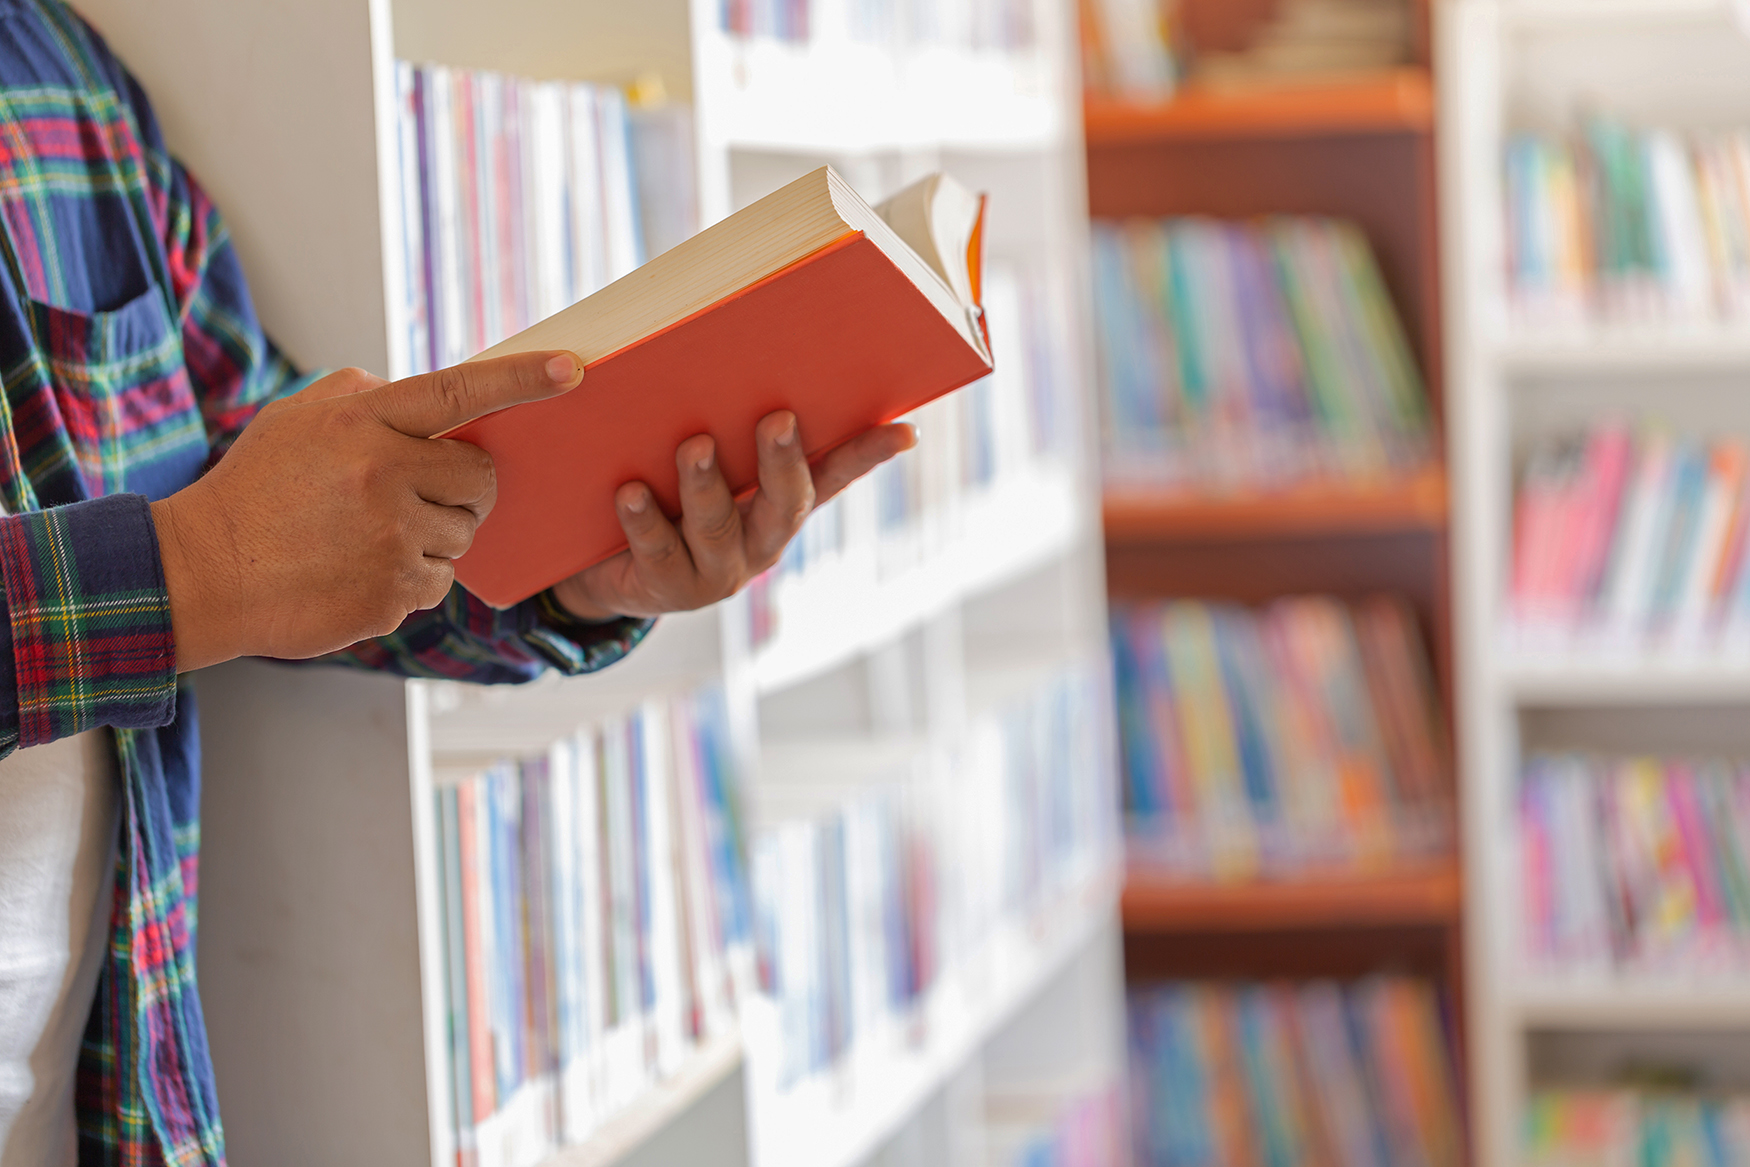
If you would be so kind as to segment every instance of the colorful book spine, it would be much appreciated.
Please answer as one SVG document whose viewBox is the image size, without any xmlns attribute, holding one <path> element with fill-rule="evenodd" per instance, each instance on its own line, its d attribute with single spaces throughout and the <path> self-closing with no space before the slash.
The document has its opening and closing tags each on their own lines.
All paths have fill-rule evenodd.
<svg viewBox="0 0 1750 1167">
<path fill-rule="evenodd" d="M 1750 1099 L 1740 1094 L 1629 1086 L 1547 1087 L 1534 1092 L 1528 1102 L 1521 1162 L 1527 1167 L 1567 1167 L 1572 1164 L 1598 1164 L 1604 1167 L 1629 1167 L 1632 1163 L 1692 1164 L 1696 1167 L 1730 1167 L 1750 1160 Z"/>
<path fill-rule="evenodd" d="M 1130 998 L 1131 1109 L 1137 1162 L 1147 1167 L 1206 1167 L 1211 1164 L 1260 1164 L 1279 1167 L 1308 1163 L 1343 1163 L 1355 1167 L 1456 1167 L 1465 1161 L 1450 1037 L 1437 993 L 1427 982 L 1401 977 L 1379 977 L 1344 985 L 1328 982 L 1257 984 L 1173 983 L 1133 989 Z"/>
<path fill-rule="evenodd" d="M 1606 758 L 1575 754 L 1539 754 L 1527 761 L 1519 792 L 1519 853 L 1527 888 L 1521 913 L 1525 951 L 1530 965 L 1550 971 L 1727 972 L 1743 969 L 1750 956 L 1750 768 L 1720 759 Z"/>
<path fill-rule="evenodd" d="M 1326 597 L 1284 599 L 1258 611 L 1194 601 L 1129 606 L 1114 611 L 1113 634 L 1126 811 L 1135 853 L 1182 877 L 1233 881 L 1315 870 L 1364 870 L 1440 855 L 1450 846 L 1451 792 L 1448 757 L 1437 695 L 1415 614 L 1400 600 L 1380 596 L 1350 606 Z"/>
<path fill-rule="evenodd" d="M 1284 217 L 1245 224 L 1195 218 L 1094 225 L 1093 266 L 1108 476 L 1111 481 L 1189 491 L 1280 489 L 1311 479 L 1373 480 L 1417 470 L 1433 457 L 1428 400 L 1406 337 L 1364 237 L 1350 224 L 1324 219 Z"/>
<path fill-rule="evenodd" d="M 397 77 L 402 269 L 405 283 L 402 324 L 410 372 L 456 364 L 632 271 L 648 257 L 641 199 L 658 199 L 663 244 L 668 247 L 696 230 L 696 204 L 668 194 L 675 186 L 694 187 L 687 150 L 639 148 L 639 125 L 668 138 L 676 133 L 674 115 L 636 119 L 615 87 L 533 81 L 496 73 L 398 62 Z M 641 160 L 659 173 L 641 174 Z"/>
<path fill-rule="evenodd" d="M 1574 134 L 1520 133 L 1509 138 L 1504 158 L 1508 282 L 1514 308 L 1527 325 L 1565 327 L 1591 320 L 1667 323 L 1744 320 L 1750 312 L 1750 131 L 1676 132 L 1665 128 L 1633 129 L 1608 119 L 1593 119 Z"/>
<path fill-rule="evenodd" d="M 729 1030 L 739 995 L 748 990 L 735 974 L 745 942 L 746 877 L 738 831 L 738 786 L 728 746 L 721 693 L 705 693 L 689 699 L 648 702 L 633 713 L 583 730 L 544 753 L 441 784 L 433 797 L 443 921 L 451 1088 L 458 1167 L 528 1167 L 565 1143 L 579 1141 L 649 1084 L 677 1072 L 691 1048 Z"/>
</svg>

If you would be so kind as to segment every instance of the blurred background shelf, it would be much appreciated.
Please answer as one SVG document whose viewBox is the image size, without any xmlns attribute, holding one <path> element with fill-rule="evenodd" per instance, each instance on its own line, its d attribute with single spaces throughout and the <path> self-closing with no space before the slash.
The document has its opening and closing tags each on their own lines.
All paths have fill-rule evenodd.
<svg viewBox="0 0 1750 1167">
<path fill-rule="evenodd" d="M 1208 539 L 1247 540 L 1404 531 L 1440 531 L 1446 523 L 1447 499 L 1444 471 L 1436 467 L 1410 478 L 1373 484 L 1323 483 L 1287 488 L 1280 492 L 1214 496 L 1198 496 L 1128 487 L 1107 487 L 1103 503 L 1104 528 L 1108 545 Z"/>
<path fill-rule="evenodd" d="M 1505 372 L 1525 375 L 1580 374 L 1617 374 L 1638 371 L 1750 371 L 1750 327 L 1739 325 L 1699 325 L 1686 327 L 1656 328 L 1626 326 L 1537 331 L 1511 330 L 1495 352 Z"/>
<path fill-rule="evenodd" d="M 1462 874 L 1455 861 L 1371 876 L 1305 877 L 1237 884 L 1197 884 L 1164 877 L 1133 861 L 1128 873 L 1122 898 L 1122 916 L 1127 933 L 1228 932 L 1298 930 L 1334 927 L 1427 926 L 1456 925 L 1462 910 Z"/>
<path fill-rule="evenodd" d="M 1087 95 L 1084 109 L 1086 138 L 1091 146 L 1204 139 L 1309 137 L 1386 133 L 1428 133 L 1433 127 L 1434 96 L 1427 69 L 1406 67 L 1363 76 L 1239 86 L 1185 85 L 1166 101 L 1147 103 Z"/>
<path fill-rule="evenodd" d="M 1701 702 L 1750 702 L 1750 659 L 1728 659 L 1694 655 L 1675 656 L 1652 653 L 1641 655 L 1599 655 L 1573 654 L 1564 658 L 1505 658 L 1501 678 L 1514 699 L 1521 703 L 1548 706 L 1573 705 L 1680 705 Z"/>
<path fill-rule="evenodd" d="M 1612 980 L 1541 980 L 1528 975 L 1504 999 L 1508 1010 L 1525 1027 L 1581 1029 L 1626 1029 L 1750 1027 L 1750 988 L 1744 984 L 1742 974 L 1723 973 L 1712 981 L 1698 977 L 1668 981 L 1646 978 L 1625 977 Z"/>
</svg>

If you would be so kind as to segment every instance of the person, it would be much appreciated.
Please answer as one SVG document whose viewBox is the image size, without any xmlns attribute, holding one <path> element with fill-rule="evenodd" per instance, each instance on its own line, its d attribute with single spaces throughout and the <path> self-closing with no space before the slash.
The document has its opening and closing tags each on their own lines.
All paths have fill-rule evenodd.
<svg viewBox="0 0 1750 1167">
<path fill-rule="evenodd" d="M 476 447 L 431 436 L 489 410 L 574 390 L 585 373 L 572 353 L 531 353 L 390 383 L 355 369 L 303 378 L 265 336 L 222 220 L 196 181 L 170 157 L 145 95 L 97 35 L 59 0 L 0 0 L 0 635 L 0 1165 L 223 1163 L 224 1143 L 194 975 L 200 762 L 195 704 L 179 674 L 241 655 L 310 659 L 421 676 L 501 683 L 602 668 L 630 652 L 660 614 L 717 602 L 775 561 L 812 506 L 914 441 L 908 426 L 873 429 L 810 469 L 794 416 L 774 413 L 756 426 L 760 488 L 744 503 L 731 498 L 706 435 L 677 450 L 684 513 L 672 523 L 642 483 L 625 484 L 614 499 L 630 549 L 514 608 L 494 611 L 454 584 L 452 567 L 493 505 L 491 460 Z"/>
</svg>

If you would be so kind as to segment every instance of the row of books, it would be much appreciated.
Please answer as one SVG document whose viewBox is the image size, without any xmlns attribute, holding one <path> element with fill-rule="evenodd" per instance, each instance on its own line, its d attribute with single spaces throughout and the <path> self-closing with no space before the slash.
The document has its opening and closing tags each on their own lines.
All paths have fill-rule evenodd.
<svg viewBox="0 0 1750 1167">
<path fill-rule="evenodd" d="M 1288 1167 L 1308 1163 L 1343 1164 L 1347 1167 L 1460 1167 L 1465 1155 L 1447 1023 L 1435 990 L 1427 982 L 1401 977 L 1381 977 L 1345 985 L 1328 982 L 1257 984 L 1178 983 L 1133 990 L 1130 999 L 1132 1106 L 1138 1160 L 1145 1167 Z"/>
<path fill-rule="evenodd" d="M 1691 974 L 1742 970 L 1750 960 L 1750 766 L 1716 759 L 1603 758 L 1578 754 L 1547 754 L 1528 759 L 1518 798 L 1523 916 L 1527 952 L 1533 964 L 1559 971 L 1598 972 L 1614 969 Z"/>
<path fill-rule="evenodd" d="M 985 1161 L 995 1167 L 1130 1167 L 1122 1089 L 1115 1084 L 1100 1089 L 1077 1091 L 991 1091 L 986 1094 L 982 1134 L 987 1150 Z"/>
<path fill-rule="evenodd" d="M 857 43 L 887 45 L 947 45 L 976 49 L 1015 49 L 1033 46 L 1037 35 L 1036 16 L 1032 0 L 842 0 L 843 9 L 831 16 L 841 18 L 850 39 Z M 815 9 L 820 0 L 719 0 L 719 27 L 730 34 L 803 42 L 824 25 L 838 22 Z"/>
<path fill-rule="evenodd" d="M 1318 478 L 1377 479 L 1422 467 L 1432 455 L 1428 399 L 1407 341 L 1364 236 L 1351 223 L 1317 218 L 1285 217 L 1244 224 L 1196 218 L 1094 225 L 1094 286 L 1105 410 L 1108 479 L 1197 491 L 1270 488 Z"/>
<path fill-rule="evenodd" d="M 1451 797 L 1439 707 L 1414 614 L 1399 600 L 1380 596 L 1350 606 L 1328 597 L 1282 599 L 1261 610 L 1190 600 L 1118 609 L 1112 623 L 1131 850 L 1162 870 L 1197 879 L 1240 880 L 1317 869 L 1370 869 L 1442 852 L 1450 846 Z"/>
<path fill-rule="evenodd" d="M 1746 445 L 1740 438 L 1683 438 L 1656 426 L 1638 430 L 1620 421 L 1602 421 L 1586 432 L 1542 438 L 1529 452 L 1516 497 L 1508 600 L 1515 639 L 1530 652 L 1564 649 L 1634 650 L 1657 647 L 1673 651 L 1719 650 L 1750 646 L 1750 573 L 1743 570 L 1750 506 L 1746 506 Z"/>
<path fill-rule="evenodd" d="M 1158 102 L 1168 100 L 1175 91 L 1180 71 L 1174 53 L 1175 42 L 1162 0 L 1078 0 L 1083 61 L 1084 84 L 1090 91 L 1137 102 Z"/>
<path fill-rule="evenodd" d="M 646 259 L 632 124 L 625 97 L 613 86 L 534 81 L 497 73 L 397 63 L 399 165 L 407 347 L 414 372 L 453 365 L 545 318 L 633 270 Z"/>
<path fill-rule="evenodd" d="M 735 778 L 722 694 L 712 691 L 687 699 L 648 702 L 629 715 L 581 730 L 540 756 L 500 764 L 438 785 L 432 809 L 440 863 L 449 1066 L 458 1165 L 462 1167 L 527 1167 L 560 1145 L 585 1139 L 600 1122 L 679 1067 L 693 1047 L 729 1031 L 748 968 L 751 911 Z"/>
<path fill-rule="evenodd" d="M 964 967 L 1003 923 L 1024 922 L 1106 872 L 1116 861 L 1119 846 L 1103 736 L 1103 706 L 1095 678 L 1078 669 L 1046 681 L 973 725 L 963 746 L 924 751 L 857 780 L 818 775 L 762 782 L 752 865 L 761 984 L 776 1008 L 776 1087 L 785 1092 L 845 1061 L 855 1051 L 876 1052 L 930 1039 L 927 1027 L 912 1023 L 927 1014 L 926 999 L 948 970 Z"/>
<path fill-rule="evenodd" d="M 1708 1094 L 1670 1089 L 1602 1088 L 1544 1088 L 1530 1096 L 1525 1124 L 1524 1167 L 1632 1167 L 1681 1164 L 1685 1167 L 1736 1167 L 1750 1161 L 1750 1098 L 1740 1094 Z"/>
<path fill-rule="evenodd" d="M 1505 163 L 1509 287 L 1515 308 L 1529 323 L 1559 326 L 1593 319 L 1676 323 L 1750 319 L 1750 132 L 1682 132 L 1665 128 L 1637 129 L 1608 119 L 1593 119 L 1574 134 L 1518 133 L 1508 140 Z"/>
<path fill-rule="evenodd" d="M 1273 13 L 1250 34 L 1246 45 L 1235 50 L 1198 52 L 1193 62 L 1190 75 L 1196 81 L 1229 86 L 1257 84 L 1312 77 L 1325 78 L 1379 71 L 1410 62 L 1413 22 L 1408 0 L 1282 0 Z"/>
</svg>

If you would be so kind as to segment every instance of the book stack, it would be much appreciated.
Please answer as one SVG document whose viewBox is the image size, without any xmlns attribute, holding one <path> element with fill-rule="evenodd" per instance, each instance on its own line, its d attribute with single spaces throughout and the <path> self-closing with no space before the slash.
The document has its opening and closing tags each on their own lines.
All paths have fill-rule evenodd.
<svg viewBox="0 0 1750 1167">
<path fill-rule="evenodd" d="M 1750 131 L 1683 133 L 1668 129 L 1639 130 L 1598 118 L 1572 136 L 1520 132 L 1504 148 L 1509 284 L 1514 309 L 1530 324 L 1559 326 L 1590 320 L 1663 323 L 1750 319 Z"/>
<path fill-rule="evenodd" d="M 1464 1153 L 1450 1044 L 1435 991 L 1426 981 L 1383 976 L 1343 987 L 1329 982 L 1230 985 L 1182 983 L 1132 990 L 1130 1002 L 1132 1085 L 1138 1160 L 1147 1167 L 1204 1167 L 1211 1164 L 1268 1164 L 1339 1163 L 1352 1167 L 1460 1167 Z"/>
<path fill-rule="evenodd" d="M 1528 653 L 1583 649 L 1603 651 L 1733 651 L 1750 647 L 1750 574 L 1743 570 L 1747 522 L 1744 442 L 1732 436 L 1704 440 L 1607 420 L 1582 433 L 1547 437 L 1532 446 L 1516 496 L 1508 605 L 1516 641 Z"/>
<path fill-rule="evenodd" d="M 635 269 L 645 258 L 632 127 L 624 97 L 612 86 L 533 81 L 497 73 L 397 63 L 399 161 L 407 350 L 414 373 L 456 364 L 545 318 Z M 652 163 L 671 160 L 671 151 L 648 150 Z"/>
<path fill-rule="evenodd" d="M 737 1001 L 737 956 L 750 937 L 750 910 L 723 697 L 715 692 L 673 702 L 658 701 L 554 744 L 545 756 L 501 763 L 438 786 L 434 808 L 442 898 L 450 1076 L 458 1162 L 465 1167 L 524 1167 L 542 1160 L 558 1144 L 577 1142 L 651 1084 L 675 1072 L 692 1048 L 732 1029 Z"/>
<path fill-rule="evenodd" d="M 1672 1089 L 1601 1088 L 1544 1089 L 1533 1094 L 1528 1101 L 1522 1162 L 1525 1167 L 1628 1167 L 1639 1164 L 1696 1167 L 1733 1167 L 1750 1161 L 1750 1098 L 1741 1095 L 1686 1093 Z"/>
<path fill-rule="evenodd" d="M 1025 930 L 1035 916 L 1104 875 L 1116 860 L 1118 844 L 1108 790 L 1088 776 L 1103 772 L 1101 701 L 1095 678 L 1080 670 L 1050 679 L 976 723 L 962 748 L 905 753 L 863 778 L 807 772 L 790 781 L 769 774 L 762 782 L 752 861 L 755 923 L 762 986 L 776 1013 L 776 1088 L 784 1092 L 827 1074 L 854 1054 L 872 1055 L 925 1038 L 929 1029 L 909 1024 L 926 1010 L 932 991 L 955 970 L 966 966 L 1008 924 Z"/>
<path fill-rule="evenodd" d="M 1164 102 L 1173 95 L 1179 75 L 1173 40 L 1163 5 L 1157 0 L 1078 0 L 1082 38 L 1084 83 L 1089 91 L 1136 102 Z"/>
<path fill-rule="evenodd" d="M 995 1167 L 1129 1167 L 1131 1160 L 1127 1144 L 1122 1088 L 1115 1084 L 1089 1090 L 1037 1091 L 987 1089 L 982 1133 L 987 1149 L 985 1161 Z"/>
<path fill-rule="evenodd" d="M 977 50 L 1014 50 L 1028 48 L 1037 43 L 1036 15 L 1031 0 L 848 0 L 847 22 L 852 39 L 864 43 L 952 46 Z"/>
<path fill-rule="evenodd" d="M 1113 616 L 1113 643 L 1132 852 L 1165 873 L 1191 879 L 1238 881 L 1309 871 L 1368 871 L 1446 852 L 1450 844 L 1450 785 L 1437 700 L 1414 616 L 1402 602 L 1381 596 L 1350 607 L 1332 598 L 1283 599 L 1259 611 L 1190 600 L 1123 608 Z"/>
<path fill-rule="evenodd" d="M 1727 761 L 1644 758 L 1610 759 L 1574 754 L 1532 756 L 1524 769 L 1519 800 L 1524 939 L 1531 963 L 1556 971 L 1740 972 L 1750 964 L 1750 766 Z"/>
<path fill-rule="evenodd" d="M 1191 492 L 1282 488 L 1311 479 L 1376 480 L 1413 471 L 1432 457 L 1428 397 L 1365 237 L 1348 223 L 1314 218 L 1280 218 L 1251 223 L 1186 218 L 1094 225 L 1094 286 L 1104 399 L 1107 481 Z"/>
</svg>

